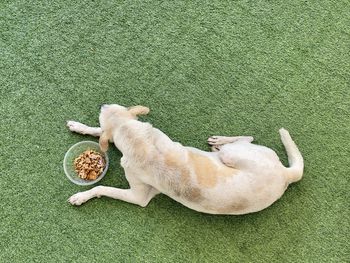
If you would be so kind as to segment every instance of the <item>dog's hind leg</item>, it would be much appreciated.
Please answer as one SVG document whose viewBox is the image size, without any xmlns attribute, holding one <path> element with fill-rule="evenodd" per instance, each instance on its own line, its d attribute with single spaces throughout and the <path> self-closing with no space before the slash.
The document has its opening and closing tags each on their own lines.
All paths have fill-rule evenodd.
<svg viewBox="0 0 350 263">
<path fill-rule="evenodd" d="M 208 138 L 208 144 L 212 146 L 211 148 L 213 152 L 214 151 L 219 151 L 221 147 L 222 146 L 229 143 L 233 143 L 237 141 L 244 141 L 251 142 L 255 139 L 251 136 L 235 136 L 231 137 L 223 136 L 212 136 Z"/>
<path fill-rule="evenodd" d="M 86 125 L 79 122 L 73 121 L 67 121 L 67 127 L 68 127 L 70 131 L 82 134 L 91 135 L 96 137 L 100 137 L 102 133 L 102 131 L 100 127 L 90 127 Z"/>
</svg>

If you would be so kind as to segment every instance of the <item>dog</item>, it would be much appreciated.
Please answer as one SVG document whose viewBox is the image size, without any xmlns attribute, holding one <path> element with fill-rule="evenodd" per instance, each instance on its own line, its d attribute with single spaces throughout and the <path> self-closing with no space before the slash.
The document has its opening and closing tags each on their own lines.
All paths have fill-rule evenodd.
<svg viewBox="0 0 350 263">
<path fill-rule="evenodd" d="M 212 151 L 208 152 L 185 146 L 177 142 L 172 141 L 167 135 L 149 123 L 139 121 L 137 116 L 149 114 L 149 108 L 142 106 L 125 107 L 115 104 L 101 106 L 99 118 L 100 127 L 91 127 L 75 121 L 68 121 L 67 125 L 71 131 L 99 137 L 99 146 L 104 153 L 108 150 L 109 142 L 113 142 L 122 153 L 121 164 L 125 171 L 125 176 L 129 184 L 129 190 L 103 186 L 97 186 L 87 191 L 76 193 L 67 200 L 73 205 L 80 205 L 92 198 L 104 196 L 125 201 L 145 208 L 152 198 L 158 194 L 162 193 L 191 209 L 204 213 L 217 214 L 238 215 L 256 212 L 267 208 L 282 196 L 289 184 L 299 181 L 302 177 L 304 165 L 303 158 L 288 131 L 282 128 L 279 132 L 287 153 L 290 167 L 283 166 L 275 152 L 267 147 L 252 144 L 253 136 L 237 136 L 233 137 L 213 136 L 207 139 Z"/>
</svg>

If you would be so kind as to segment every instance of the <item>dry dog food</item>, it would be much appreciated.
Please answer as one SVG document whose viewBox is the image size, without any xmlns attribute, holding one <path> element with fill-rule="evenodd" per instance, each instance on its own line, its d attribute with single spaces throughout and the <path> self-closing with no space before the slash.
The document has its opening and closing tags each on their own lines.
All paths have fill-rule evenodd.
<svg viewBox="0 0 350 263">
<path fill-rule="evenodd" d="M 105 161 L 103 157 L 100 153 L 93 150 L 86 150 L 74 160 L 75 171 L 76 171 L 79 177 L 85 180 L 94 180 L 98 178 L 102 173 L 105 167 Z"/>
</svg>

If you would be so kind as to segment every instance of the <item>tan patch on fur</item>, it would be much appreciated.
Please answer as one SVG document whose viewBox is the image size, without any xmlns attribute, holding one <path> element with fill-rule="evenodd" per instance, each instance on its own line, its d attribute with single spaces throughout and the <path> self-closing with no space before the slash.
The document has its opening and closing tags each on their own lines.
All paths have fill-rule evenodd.
<svg viewBox="0 0 350 263">
<path fill-rule="evenodd" d="M 190 173 L 188 168 L 186 165 L 185 161 L 181 160 L 181 156 L 178 154 L 172 152 L 170 153 L 165 154 L 164 158 L 165 164 L 168 168 L 169 167 L 174 170 L 179 172 L 180 174 L 180 183 L 185 186 L 186 184 L 187 186 L 190 182 Z"/>
<path fill-rule="evenodd" d="M 136 152 L 138 156 L 142 156 L 145 157 L 148 153 L 148 149 L 147 145 L 142 139 L 138 138 L 134 138 L 133 140 L 133 144 L 135 148 L 135 152 Z"/>
<path fill-rule="evenodd" d="M 126 126 L 122 126 L 120 129 L 120 135 L 125 137 L 126 143 L 130 144 L 130 149 L 133 149 L 133 155 L 139 159 L 146 160 L 151 150 L 147 143 L 146 143 L 144 138 L 138 137 L 138 136 L 135 131 L 133 131 L 131 127 Z"/>
<path fill-rule="evenodd" d="M 183 196 L 188 200 L 193 202 L 197 202 L 203 199 L 200 189 L 196 187 L 187 187 L 183 193 Z"/>
<path fill-rule="evenodd" d="M 230 204 L 222 208 L 218 209 L 218 212 L 221 213 L 225 214 L 236 213 L 240 213 L 247 209 L 250 205 L 248 199 L 244 198 L 240 198 L 240 199 L 234 201 Z"/>
<path fill-rule="evenodd" d="M 227 177 L 232 176 L 238 171 L 234 169 L 221 164 L 217 165 L 208 157 L 190 152 L 188 152 L 188 159 L 184 160 L 183 153 L 171 152 L 164 154 L 164 160 L 165 168 L 170 172 L 179 173 L 179 180 L 171 182 L 175 194 L 184 198 L 190 201 L 197 202 L 204 198 L 201 193 L 201 187 L 206 188 L 211 188 L 215 186 L 222 177 Z M 191 168 L 194 171 L 199 187 L 194 186 L 191 182 Z"/>
<path fill-rule="evenodd" d="M 182 197 L 189 201 L 196 202 L 201 201 L 202 197 L 200 189 L 191 185 L 190 171 L 188 167 L 187 162 L 181 158 L 181 155 L 173 152 L 171 152 L 164 155 L 164 161 L 167 169 L 173 170 L 173 172 L 179 172 L 180 176 L 178 181 L 172 182 L 172 185 L 175 195 Z"/>
<path fill-rule="evenodd" d="M 144 106 L 136 105 L 138 106 L 133 106 L 128 108 L 128 111 L 131 115 L 135 116 L 140 115 L 147 115 L 149 113 L 150 109 Z"/>
<path fill-rule="evenodd" d="M 99 144 L 100 148 L 103 152 L 107 152 L 109 145 L 109 137 L 107 132 L 103 132 L 100 137 L 99 140 Z"/>
<path fill-rule="evenodd" d="M 234 169 L 223 165 L 218 165 L 213 162 L 209 157 L 202 155 L 189 152 L 189 164 L 193 166 L 194 171 L 196 175 L 197 181 L 199 185 L 208 188 L 214 187 L 217 183 L 220 177 L 226 177 L 234 175 L 238 171 Z"/>
<path fill-rule="evenodd" d="M 210 188 L 215 186 L 217 183 L 218 178 L 217 178 L 216 174 L 218 169 L 216 165 L 210 160 L 206 157 L 198 154 L 189 153 L 190 163 L 193 167 L 196 175 L 197 180 L 199 185 Z"/>
<path fill-rule="evenodd" d="M 173 168 L 180 169 L 184 166 L 184 162 L 181 160 L 181 156 L 179 154 L 172 152 L 168 152 L 170 153 L 166 153 L 164 156 L 165 165 Z"/>
</svg>

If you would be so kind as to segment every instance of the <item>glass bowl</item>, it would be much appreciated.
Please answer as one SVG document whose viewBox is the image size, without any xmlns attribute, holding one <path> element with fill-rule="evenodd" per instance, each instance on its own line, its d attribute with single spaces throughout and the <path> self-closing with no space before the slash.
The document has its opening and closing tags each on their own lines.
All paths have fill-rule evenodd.
<svg viewBox="0 0 350 263">
<path fill-rule="evenodd" d="M 99 144 L 93 141 L 82 141 L 70 147 L 68 151 L 66 153 L 64 157 L 63 165 L 65 173 L 68 179 L 72 182 L 78 185 L 84 185 L 82 186 L 90 185 L 94 184 L 101 180 L 105 175 L 108 169 L 109 165 L 109 161 L 107 153 L 102 152 L 99 146 Z M 99 177 L 94 180 L 85 180 L 80 178 L 76 172 L 74 168 L 74 159 L 77 157 L 86 150 L 93 150 L 99 152 L 104 157 L 106 165 L 102 173 Z"/>
</svg>

